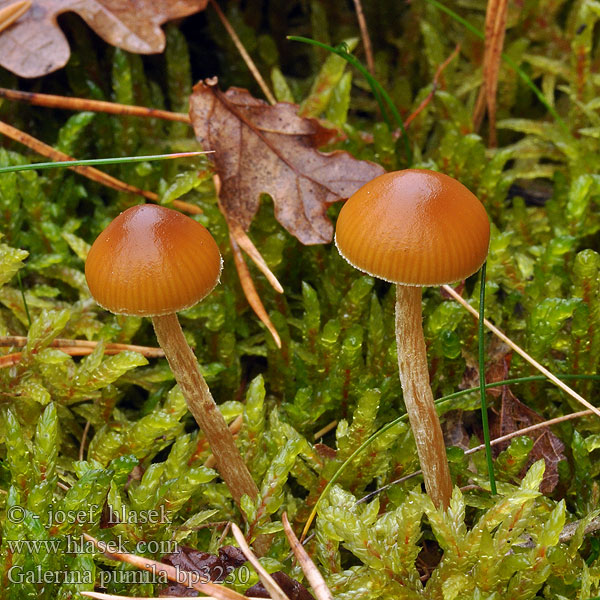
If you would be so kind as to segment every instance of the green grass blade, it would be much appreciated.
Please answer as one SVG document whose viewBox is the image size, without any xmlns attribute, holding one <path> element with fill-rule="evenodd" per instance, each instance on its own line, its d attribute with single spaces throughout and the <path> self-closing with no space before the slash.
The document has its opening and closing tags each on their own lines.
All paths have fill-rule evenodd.
<svg viewBox="0 0 600 600">
<path fill-rule="evenodd" d="M 486 396 L 485 367 L 484 326 L 485 292 L 486 268 L 486 262 L 484 262 L 481 268 L 480 297 L 479 310 L 480 317 L 478 328 L 478 342 L 479 350 L 478 354 L 479 366 L 479 373 L 482 423 L 487 462 L 491 493 L 496 496 L 497 492 L 494 470 L 489 429 Z"/>
<path fill-rule="evenodd" d="M 287 40 L 298 41 L 323 48 L 343 58 L 350 64 L 360 71 L 369 84 L 382 113 L 384 119 L 390 131 L 393 129 L 385 108 L 386 104 L 401 132 L 406 159 L 409 165 L 412 164 L 412 153 L 408 136 L 404 126 L 403 120 L 390 96 L 374 77 L 369 72 L 363 64 L 351 54 L 346 51 L 345 44 L 335 47 L 330 46 L 312 39 L 300 36 L 287 36 Z"/>
<path fill-rule="evenodd" d="M 58 168 L 67 168 L 77 166 L 88 166 L 114 164 L 129 163 L 135 163 L 148 161 L 167 160 L 171 159 L 192 157 L 208 153 L 213 151 L 194 151 L 192 152 L 186 152 L 165 154 L 141 156 L 120 157 L 99 159 L 93 159 L 37 163 L 0 167 L 0 173 L 14 172 L 19 171 Z"/>
<path fill-rule="evenodd" d="M 405 412 L 404 414 L 390 422 L 373 434 L 366 440 L 341 464 L 339 468 L 323 489 L 310 514 L 302 533 L 302 538 L 305 537 L 316 515 L 320 500 L 329 493 L 329 491 L 346 469 L 358 455 L 368 447 L 376 438 L 390 429 L 400 422 L 407 420 L 408 416 Z M 483 387 L 487 389 L 506 385 L 536 381 L 546 381 L 547 377 L 540 375 L 503 380 L 487 384 Z M 436 406 L 441 406 L 458 397 L 474 392 L 480 391 L 480 386 L 462 390 L 435 400 Z M 565 374 L 560 376 L 563 379 L 588 379 L 600 381 L 600 375 L 589 375 Z"/>
</svg>

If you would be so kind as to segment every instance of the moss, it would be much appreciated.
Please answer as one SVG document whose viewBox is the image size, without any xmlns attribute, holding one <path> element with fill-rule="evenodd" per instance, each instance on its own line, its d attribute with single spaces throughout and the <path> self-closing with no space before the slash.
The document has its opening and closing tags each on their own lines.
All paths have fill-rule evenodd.
<svg viewBox="0 0 600 600">
<path fill-rule="evenodd" d="M 0 370 L 0 479 L 1 577 L 7 598 L 65 598 L 105 581 L 109 592 L 138 596 L 158 594 L 159 584 L 117 578 L 131 571 L 83 546 L 70 553 L 83 531 L 159 560 L 173 540 L 213 553 L 221 541 L 218 522 L 246 519 L 249 535 L 272 534 L 269 564 L 292 571 L 279 520 L 284 509 L 299 529 L 342 463 L 349 464 L 318 505 L 315 540 L 309 546 L 336 598 L 583 598 L 600 594 L 597 538 L 582 531 L 599 506 L 598 420 L 586 417 L 553 429 L 567 447 L 553 494 L 539 494 L 544 462 L 537 462 L 519 479 L 534 450 L 527 437 L 514 441 L 496 459 L 499 494 L 491 498 L 485 462 L 456 448 L 449 453 L 456 488 L 448 514 L 436 511 L 413 477 L 357 504 L 359 497 L 418 469 L 414 444 L 407 424 L 380 431 L 403 411 L 393 331 L 393 289 L 348 267 L 331 244 L 305 248 L 276 222 L 271 201 L 266 197 L 248 233 L 286 290 L 280 296 L 251 264 L 256 287 L 283 342 L 280 351 L 247 304 L 234 268 L 225 222 L 218 209 L 208 161 L 177 160 L 107 167 L 108 172 L 133 185 L 158 192 L 165 205 L 180 197 L 204 210 L 198 218 L 215 236 L 226 261 L 221 284 L 204 302 L 182 313 L 182 325 L 228 422 L 241 415 L 244 423 L 238 441 L 262 494 L 257 503 L 247 501 L 242 515 L 206 461 L 210 454 L 163 359 L 147 359 L 135 352 L 104 355 L 106 343 L 156 345 L 149 322 L 105 313 L 91 301 L 83 275 L 83 262 L 92 239 L 122 210 L 140 199 L 108 189 L 63 169 L 0 174 L 0 334 L 27 336 L 26 347 L 5 349 L 4 354 L 22 352 L 19 362 Z M 486 148 L 487 131 L 475 132 L 470 118 L 480 82 L 481 42 L 433 4 L 382 2 L 365 7 L 374 36 L 376 75 L 405 118 L 421 107 L 407 129 L 417 167 L 436 168 L 458 178 L 483 200 L 493 222 L 486 288 L 488 318 L 556 374 L 597 374 L 600 359 L 599 216 L 600 185 L 597 47 L 592 35 L 599 14 L 586 3 L 527 2 L 511 8 L 505 51 L 535 82 L 566 125 L 556 120 L 510 67 L 502 66 L 498 93 L 498 148 Z M 339 129 L 337 147 L 392 169 L 405 162 L 403 146 L 383 122 L 364 78 L 337 60 L 323 60 L 322 50 L 283 40 L 287 32 L 336 42 L 357 36 L 355 16 L 348 8 L 321 2 L 288 6 L 278 2 L 253 13 L 254 3 L 228 9 L 265 74 L 271 70 L 278 97 L 295 100 Z M 83 96 L 185 111 L 193 77 L 204 68 L 200 52 L 210 48 L 210 62 L 224 82 L 257 89 L 209 11 L 168 29 L 165 55 L 143 58 L 88 41 L 84 23 L 67 18 L 74 55 L 64 71 L 36 82 L 37 91 Z M 193 132 L 184 124 L 89 113 L 72 114 L 2 101 L 0 117 L 82 159 L 194 148 Z M 424 293 L 424 318 L 434 394 L 439 397 L 471 384 L 477 349 L 476 322 L 434 288 Z M 449 434 L 458 433 L 464 447 L 478 443 L 477 400 L 473 394 L 451 400 L 441 412 Z M 572 401 L 544 382 L 530 382 L 511 389 L 545 419 L 575 411 Z M 518 356 L 509 356 L 486 334 L 491 370 L 506 358 L 512 378 L 531 374 L 531 367 Z M 89 357 L 72 357 L 51 344 L 56 337 L 100 341 Z M 0 167 L 38 160 L 3 137 Z M 485 2 L 447 4 L 480 29 Z M 586 398 L 598 405 L 597 381 L 572 383 Z M 69 573 L 70 580 L 35 583 L 39 572 Z M 462 48 L 432 87 L 436 70 L 459 42 Z M 582 521 L 571 541 L 558 539 L 565 522 Z M 463 295 L 473 303 L 480 293 L 478 280 L 467 280 Z M 127 521 L 105 528 L 108 504 Z M 163 521 L 139 522 L 154 511 L 167 516 Z M 314 434 L 335 420 L 334 428 L 314 440 Z M 14 545 L 17 540 L 37 542 L 35 547 Z M 490 395 L 493 410 L 500 411 L 500 400 Z"/>
</svg>

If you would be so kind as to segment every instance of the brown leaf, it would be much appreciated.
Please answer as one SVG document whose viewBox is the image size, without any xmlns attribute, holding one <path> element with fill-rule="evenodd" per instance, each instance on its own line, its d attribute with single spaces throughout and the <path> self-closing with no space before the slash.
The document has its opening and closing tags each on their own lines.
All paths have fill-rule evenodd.
<svg viewBox="0 0 600 600">
<path fill-rule="evenodd" d="M 558 462 L 564 459 L 564 446 L 560 439 L 546 426 L 528 434 L 535 441 L 529 456 L 528 462 L 522 474 L 536 461 L 541 458 L 545 459 L 546 467 L 540 490 L 543 494 L 552 492 L 558 483 Z M 503 386 L 500 413 L 491 413 L 490 422 L 490 429 L 491 437 L 495 438 L 544 421 L 542 417 L 517 399 L 507 386 Z M 501 450 L 508 447 L 509 442 L 496 446 Z"/>
<path fill-rule="evenodd" d="M 224 546 L 220 548 L 218 556 L 213 554 L 202 552 L 186 546 L 181 546 L 178 552 L 172 553 L 163 557 L 162 562 L 178 568 L 179 570 L 199 574 L 202 580 L 218 583 L 223 582 L 232 571 L 245 563 L 246 559 L 240 549 L 233 546 Z M 197 591 L 179 583 L 172 583 L 163 591 L 163 595 L 178 597 L 198 597 Z"/>
<path fill-rule="evenodd" d="M 467 426 L 471 416 L 463 410 L 454 410 L 444 414 L 444 421 L 442 426 L 445 444 L 448 446 L 455 446 L 465 450 L 469 448 L 470 437 L 468 433 L 470 427 Z"/>
<path fill-rule="evenodd" d="M 281 571 L 278 571 L 271 574 L 273 578 L 285 593 L 290 600 L 314 600 L 313 595 L 300 583 Z M 261 581 L 247 590 L 244 595 L 249 597 L 264 598 L 271 598 Z"/>
<path fill-rule="evenodd" d="M 57 17 L 64 12 L 75 12 L 100 36 L 108 43 L 134 53 L 150 54 L 163 52 L 166 38 L 159 25 L 171 20 L 189 15 L 204 9 L 208 0 L 111 0 L 34 0 L 29 10 L 0 35 L 0 65 L 22 77 L 38 77 L 59 69 L 66 64 L 70 54 L 68 42 L 57 24 Z M 0 0 L 0 9 L 12 4 L 15 0 Z"/>
<path fill-rule="evenodd" d="M 259 207 L 260 194 L 267 193 L 273 198 L 276 218 L 293 235 L 305 244 L 330 243 L 333 235 L 333 226 L 326 214 L 327 207 L 334 202 L 347 198 L 368 181 L 385 172 L 382 167 L 371 162 L 358 160 L 345 152 L 322 153 L 315 149 L 329 134 L 316 120 L 298 117 L 296 105 L 281 102 L 273 106 L 251 96 L 247 90 L 231 87 L 225 94 L 218 89 L 216 78 L 197 83 L 190 100 L 190 116 L 198 139 L 205 149 L 216 151 L 212 156 L 222 184 L 220 198 L 227 212 L 247 230 Z"/>
</svg>

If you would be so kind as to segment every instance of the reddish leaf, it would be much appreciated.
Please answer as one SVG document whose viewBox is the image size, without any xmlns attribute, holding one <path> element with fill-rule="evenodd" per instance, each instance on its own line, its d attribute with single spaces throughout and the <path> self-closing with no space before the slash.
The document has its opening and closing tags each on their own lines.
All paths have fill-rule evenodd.
<svg viewBox="0 0 600 600">
<path fill-rule="evenodd" d="M 314 600 L 313 595 L 300 583 L 281 571 L 271 573 L 272 577 L 290 600 Z M 244 595 L 249 597 L 266 598 L 271 597 L 265 588 L 263 584 L 259 582 L 247 590 Z"/>
<path fill-rule="evenodd" d="M 202 552 L 186 546 L 181 546 L 178 552 L 172 553 L 163 557 L 162 562 L 175 567 L 182 571 L 186 571 L 199 574 L 202 582 L 208 581 L 218 583 L 224 581 L 231 572 L 246 562 L 245 556 L 239 548 L 232 546 L 224 546 L 220 548 L 218 556 L 213 554 Z M 171 583 L 164 591 L 164 595 L 176 597 L 195 597 L 199 595 L 198 591 L 178 583 Z"/>
<path fill-rule="evenodd" d="M 535 442 L 529 456 L 528 462 L 522 475 L 530 465 L 541 458 L 545 459 L 546 467 L 543 480 L 540 489 L 543 493 L 551 493 L 558 483 L 558 462 L 564 459 L 564 446 L 560 439 L 546 426 L 528 434 Z M 490 430 L 492 439 L 544 421 L 542 417 L 517 399 L 507 386 L 503 386 L 500 413 L 492 413 L 490 420 Z M 501 450 L 508 447 L 509 441 L 497 447 Z"/>
<path fill-rule="evenodd" d="M 273 198 L 276 218 L 292 234 L 305 244 L 330 243 L 333 235 L 333 227 L 326 215 L 327 207 L 334 202 L 347 198 L 368 181 L 384 172 L 382 167 L 373 163 L 356 159 L 346 152 L 321 153 L 316 149 L 330 133 L 315 120 L 298 117 L 296 105 L 281 102 L 273 106 L 251 96 L 248 91 L 238 88 L 230 88 L 225 94 L 218 89 L 216 78 L 196 84 L 190 100 L 190 114 L 197 138 L 206 150 L 214 150 L 212 157 L 222 184 L 220 198 L 228 214 L 247 230 L 259 207 L 260 194 L 267 193 Z"/>
<path fill-rule="evenodd" d="M 202 582 L 209 581 L 215 583 L 222 583 L 233 570 L 241 566 L 246 562 L 246 558 L 239 548 L 232 546 L 224 546 L 220 548 L 218 556 L 213 554 L 199 551 L 189 547 L 181 546 L 178 552 L 172 553 L 163 557 L 162 562 L 169 565 L 176 567 L 180 570 L 199 574 Z M 291 600 L 314 600 L 313 596 L 309 593 L 303 585 L 281 572 L 276 572 L 271 575 Z M 162 595 L 173 597 L 197 597 L 199 592 L 184 585 L 176 583 L 171 583 L 163 590 Z M 270 597 L 262 585 L 258 583 L 247 591 L 244 595 L 265 598 Z"/>
<path fill-rule="evenodd" d="M 34 0 L 30 9 L 11 26 L 0 34 L 0 65 L 22 77 L 38 77 L 59 69 L 66 64 L 70 54 L 68 43 L 56 20 L 59 15 L 66 12 L 76 12 L 100 36 L 109 43 L 134 53 L 150 54 L 162 52 L 165 44 L 165 37 L 160 27 L 162 23 L 198 12 L 206 7 L 208 0 L 120 0 Z M 11 4 L 15 0 L 0 0 L 0 9 Z"/>
</svg>

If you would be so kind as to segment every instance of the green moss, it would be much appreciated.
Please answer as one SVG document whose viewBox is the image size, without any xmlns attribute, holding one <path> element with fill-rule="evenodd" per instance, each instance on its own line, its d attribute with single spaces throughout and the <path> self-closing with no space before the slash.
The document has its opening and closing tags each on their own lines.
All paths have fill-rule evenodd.
<svg viewBox="0 0 600 600">
<path fill-rule="evenodd" d="M 159 560 L 175 541 L 212 553 L 232 539 L 211 523 L 246 520 L 248 536 L 271 535 L 273 544 L 265 563 L 294 573 L 280 520 L 284 509 L 298 530 L 317 506 L 316 538 L 308 545 L 336 598 L 461 599 L 590 598 L 600 594 L 598 536 L 583 531 L 599 510 L 598 420 L 587 416 L 552 429 L 568 449 L 558 466 L 559 484 L 550 496 L 539 494 L 544 461 L 531 464 L 535 445 L 529 438 L 516 438 L 495 459 L 499 495 L 491 497 L 483 455 L 464 456 L 465 447 L 479 444 L 475 394 L 455 398 L 439 409 L 450 439 L 464 443 L 448 452 L 456 487 L 449 512 L 441 514 L 421 491 L 419 478 L 408 478 L 357 504 L 362 496 L 418 469 L 410 427 L 403 421 L 381 430 L 404 412 L 395 351 L 393 287 L 350 268 L 331 244 L 305 248 L 278 224 L 271 200 L 265 197 L 248 233 L 286 290 L 278 295 L 252 264 L 249 270 L 282 343 L 281 351 L 250 309 L 239 283 L 206 158 L 110 166 L 107 172 L 135 186 L 157 192 L 164 205 L 180 198 L 203 209 L 197 219 L 211 230 L 225 258 L 221 284 L 204 302 L 181 313 L 182 326 L 227 422 L 241 415 L 244 424 L 237 441 L 261 493 L 239 511 L 215 471 L 204 464 L 211 452 L 192 419 L 166 362 L 129 351 L 106 356 L 106 343 L 157 345 L 148 320 L 108 314 L 91 300 L 82 269 L 91 242 L 118 213 L 141 199 L 103 187 L 65 169 L 0 174 L 0 334 L 27 336 L 25 347 L 6 348 L 2 354 L 22 353 L 12 366 L 0 368 L 0 574 L 7 598 L 69 598 L 106 580 L 109 592 L 132 596 L 157 595 L 161 585 L 151 581 L 124 582 L 135 571 L 84 547 L 69 553 L 68 543 L 80 543 L 84 532 Z M 375 75 L 405 118 L 413 114 L 408 130 L 415 167 L 436 168 L 458 178 L 483 200 L 493 222 L 486 289 L 486 316 L 555 374 L 597 375 L 600 359 L 599 216 L 600 180 L 598 47 L 593 35 L 600 14 L 592 3 L 527 2 L 510 6 L 505 52 L 541 89 L 544 104 L 506 62 L 501 67 L 498 94 L 498 148 L 487 148 L 487 120 L 480 132 L 473 131 L 472 113 L 481 80 L 481 41 L 432 2 L 406 4 L 387 1 L 364 6 L 375 49 Z M 355 15 L 347 7 L 317 1 L 294 8 L 277 2 L 261 13 L 253 2 L 226 11 L 264 74 L 270 73 L 277 99 L 299 101 L 307 115 L 323 118 L 340 133 L 330 150 L 341 149 L 394 170 L 407 161 L 402 139 L 385 124 L 365 78 L 341 59 L 314 47 L 284 40 L 287 34 L 307 35 L 334 45 L 345 39 L 362 60 Z M 211 10 L 182 23 L 168 25 L 165 56 L 137 57 L 90 40 L 83 22 L 65 18 L 74 53 L 64 71 L 36 82 L 36 91 L 82 96 L 185 112 L 194 77 L 219 74 L 223 86 L 237 85 L 261 94 Z M 86 112 L 73 114 L 1 101 L 0 118 L 81 159 L 195 149 L 192 130 L 183 124 Z M 424 291 L 424 326 L 435 397 L 472 385 L 477 352 L 477 323 L 436 288 Z M 545 419 L 579 410 L 572 400 L 546 383 L 530 382 L 511 390 Z M 510 362 L 510 377 L 532 374 L 530 365 L 485 336 L 491 369 Z M 52 344 L 56 337 L 99 341 L 89 357 L 73 357 Z M 485 2 L 448 3 L 463 19 L 482 30 Z M 0 167 L 39 160 L 3 137 Z M 572 383 L 593 404 L 598 404 L 597 380 Z M 36 573 L 69 572 L 72 580 L 36 584 Z M 468 279 L 462 295 L 474 305 L 481 285 Z M 572 539 L 559 538 L 564 525 L 580 519 Z M 460 52 L 432 82 L 438 68 L 460 42 Z M 108 508 L 127 519 L 105 528 Z M 489 395 L 492 411 L 501 412 L 500 399 Z M 314 440 L 314 434 L 334 421 L 333 429 Z M 139 522 L 154 511 L 166 519 Z M 2 72 L 1 82 L 15 87 L 18 83 Z M 324 487 L 336 476 L 336 484 L 321 498 Z"/>
</svg>

